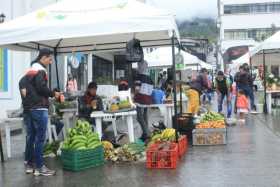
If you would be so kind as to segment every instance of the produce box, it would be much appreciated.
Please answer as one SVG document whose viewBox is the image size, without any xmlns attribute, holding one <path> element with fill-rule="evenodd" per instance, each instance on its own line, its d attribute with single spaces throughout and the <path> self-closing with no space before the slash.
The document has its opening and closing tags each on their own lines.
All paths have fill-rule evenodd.
<svg viewBox="0 0 280 187">
<path fill-rule="evenodd" d="M 212 128 L 210 129 L 194 129 L 193 132 L 193 145 L 221 145 L 226 144 L 226 128 Z"/>
<path fill-rule="evenodd" d="M 188 142 L 187 137 L 188 136 L 184 135 L 180 137 L 178 141 L 178 155 L 180 159 L 187 151 L 188 147 Z"/>
<path fill-rule="evenodd" d="M 156 143 L 149 146 L 146 152 L 147 159 L 146 162 L 146 167 L 150 169 L 174 169 L 177 167 L 178 155 L 178 144 L 176 143 L 168 142 L 165 143 Z"/>
<path fill-rule="evenodd" d="M 61 160 L 62 158 L 63 167 L 64 169 L 72 171 L 79 171 L 90 168 L 102 165 L 104 164 L 104 155 L 103 146 L 100 146 L 94 149 L 76 150 L 65 149 L 62 149 Z"/>
</svg>

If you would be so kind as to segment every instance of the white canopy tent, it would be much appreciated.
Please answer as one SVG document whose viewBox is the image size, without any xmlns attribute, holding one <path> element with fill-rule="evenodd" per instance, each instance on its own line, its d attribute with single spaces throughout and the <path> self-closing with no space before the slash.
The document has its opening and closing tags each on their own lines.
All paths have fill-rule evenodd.
<svg viewBox="0 0 280 187">
<path fill-rule="evenodd" d="M 39 10 L 33 12 L 26 15 L 4 23 L 0 25 L 0 47 L 24 51 L 36 50 L 47 47 L 53 50 L 55 58 L 57 84 L 59 89 L 59 77 L 57 65 L 57 55 L 62 53 L 104 51 L 120 51 L 124 50 L 127 42 L 134 38 L 140 39 L 142 47 L 151 47 L 168 45 L 172 46 L 173 75 L 176 77 L 175 66 L 175 46 L 179 40 L 179 34 L 174 16 L 166 11 L 154 8 L 146 4 L 133 0 L 73 0 L 63 0 Z M 177 98 L 174 97 L 174 111 L 177 115 Z M 176 95 L 176 79 L 173 84 L 174 95 Z M 177 127 L 177 120 L 174 120 L 175 127 Z"/>
<path fill-rule="evenodd" d="M 164 68 L 171 67 L 172 65 L 172 48 L 170 47 L 162 47 L 157 49 L 152 52 L 145 55 L 145 59 L 148 63 L 148 67 L 151 69 Z M 204 62 L 195 56 L 182 50 L 180 52 L 184 59 L 184 64 L 186 69 L 191 69 L 196 70 L 201 68 L 212 69 L 212 67 L 211 65 Z M 177 48 L 176 53 L 178 53 L 178 49 Z"/>
<path fill-rule="evenodd" d="M 232 73 L 234 74 L 239 71 L 239 67 L 245 63 L 250 64 L 250 57 L 249 53 L 247 53 L 237 59 L 232 61 L 232 64 L 229 65 L 229 68 L 231 72 Z"/>
<path fill-rule="evenodd" d="M 57 53 L 77 51 L 117 50 L 125 47 L 126 42 L 134 37 L 142 41 L 143 46 L 171 44 L 172 30 L 178 39 L 179 36 L 174 16 L 167 12 L 150 6 L 135 0 L 108 0 L 104 1 L 94 0 L 64 0 L 31 13 L 0 25 L 0 46 L 20 50 L 36 50 L 40 47 L 45 47 L 56 48 Z"/>
<path fill-rule="evenodd" d="M 155 46 L 170 45 L 176 41 L 179 37 L 177 26 L 173 15 L 167 12 L 139 2 L 135 0 L 108 0 L 104 1 L 96 0 L 64 0 L 26 15 L 4 23 L 0 25 L 0 47 L 4 47 L 15 50 L 28 51 L 47 47 L 53 50 L 55 55 L 56 67 L 57 63 L 56 58 L 57 54 L 66 53 L 92 51 L 119 51 L 124 50 L 127 42 L 133 38 L 140 39 L 142 47 L 149 46 Z M 58 86 L 59 88 L 58 73 L 56 70 Z"/>
</svg>

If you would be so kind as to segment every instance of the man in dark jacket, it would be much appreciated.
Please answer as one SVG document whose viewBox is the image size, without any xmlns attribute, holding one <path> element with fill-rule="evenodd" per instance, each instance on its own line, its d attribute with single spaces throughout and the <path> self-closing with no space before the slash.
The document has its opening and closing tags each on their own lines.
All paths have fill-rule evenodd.
<svg viewBox="0 0 280 187">
<path fill-rule="evenodd" d="M 248 67 L 248 65 L 242 64 L 244 65 L 240 66 L 238 74 L 237 72 L 234 79 L 235 80 L 237 87 L 237 89 L 241 89 L 244 90 L 246 96 L 250 98 L 251 111 L 252 110 L 256 110 L 256 107 L 254 101 L 253 83 L 253 79 L 249 72 Z"/>
<path fill-rule="evenodd" d="M 88 121 L 95 126 L 95 119 L 91 118 L 90 116 L 93 111 L 102 111 L 103 109 L 103 103 L 101 98 L 96 94 L 97 90 L 97 83 L 95 82 L 90 82 L 88 85 L 87 90 L 84 95 L 79 100 L 79 117 L 82 118 L 83 118 Z"/>
<path fill-rule="evenodd" d="M 59 92 L 51 91 L 48 87 L 48 78 L 46 68 L 48 65 L 52 63 L 52 52 L 47 49 L 41 49 L 38 56 L 35 61 L 31 62 L 31 67 L 20 81 L 19 84 L 20 93 L 22 98 L 22 103 L 24 110 L 24 120 L 27 130 L 27 135 L 25 155 L 25 161 L 27 161 L 26 168 L 26 173 L 34 173 L 35 176 L 43 175 L 46 176 L 54 175 L 55 171 L 48 169 L 43 163 L 43 145 L 45 140 L 48 121 L 48 117 L 49 97 L 56 97 L 57 99 L 61 96 Z M 34 166 L 33 159 L 33 155 L 35 160 L 35 164 Z"/>
</svg>

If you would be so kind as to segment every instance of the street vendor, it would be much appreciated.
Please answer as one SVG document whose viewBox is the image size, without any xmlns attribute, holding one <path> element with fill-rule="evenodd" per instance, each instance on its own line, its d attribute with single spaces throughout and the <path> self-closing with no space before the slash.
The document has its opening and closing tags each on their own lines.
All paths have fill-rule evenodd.
<svg viewBox="0 0 280 187">
<path fill-rule="evenodd" d="M 203 68 L 202 68 L 199 74 L 196 78 L 196 79 L 191 82 L 190 84 L 190 88 L 187 92 L 186 94 L 188 97 L 188 102 L 187 113 L 191 113 L 194 115 L 196 115 L 198 113 L 200 105 L 200 96 L 202 93 L 204 91 L 208 89 L 208 73 L 207 69 Z"/>
<path fill-rule="evenodd" d="M 138 121 L 140 125 L 142 130 L 142 134 L 140 138 L 141 140 L 146 141 L 149 137 L 150 134 L 148 126 L 148 113 L 147 115 L 148 109 L 144 107 L 137 105 L 138 104 L 143 105 L 147 105 L 152 104 L 153 80 L 152 82 L 151 78 L 146 74 L 148 74 L 147 69 L 148 66 L 146 61 L 143 61 L 138 63 L 138 70 L 137 75 L 134 82 L 134 101 L 136 104 L 137 116 L 137 121 Z"/>
<path fill-rule="evenodd" d="M 86 91 L 84 95 L 80 98 L 79 99 L 79 117 L 82 118 L 83 118 L 88 121 L 95 126 L 95 119 L 91 118 L 90 116 L 93 111 L 102 111 L 103 109 L 103 105 L 101 97 L 100 98 L 97 94 L 97 83 L 93 81 L 89 83 Z"/>
</svg>

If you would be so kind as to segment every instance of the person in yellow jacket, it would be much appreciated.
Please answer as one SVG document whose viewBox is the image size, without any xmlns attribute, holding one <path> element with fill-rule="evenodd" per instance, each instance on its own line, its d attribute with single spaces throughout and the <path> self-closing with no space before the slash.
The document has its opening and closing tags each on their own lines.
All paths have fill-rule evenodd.
<svg viewBox="0 0 280 187">
<path fill-rule="evenodd" d="M 199 75 L 197 76 L 195 80 L 193 80 L 190 84 L 190 88 L 186 93 L 186 94 L 188 97 L 188 102 L 187 113 L 191 113 L 194 115 L 196 115 L 198 113 L 200 105 L 200 96 L 204 89 L 205 91 L 208 87 L 207 77 L 208 73 L 207 69 L 203 68 L 202 68 Z"/>
</svg>

